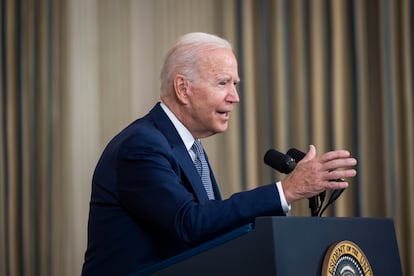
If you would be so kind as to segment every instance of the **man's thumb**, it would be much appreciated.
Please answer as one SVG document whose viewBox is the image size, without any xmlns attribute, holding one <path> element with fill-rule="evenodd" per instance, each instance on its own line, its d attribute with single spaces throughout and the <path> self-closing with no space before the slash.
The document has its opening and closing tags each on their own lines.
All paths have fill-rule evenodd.
<svg viewBox="0 0 414 276">
<path fill-rule="evenodd" d="M 308 161 L 314 159 L 316 155 L 316 149 L 314 145 L 309 145 L 309 149 L 307 153 L 303 159 L 301 160 Z"/>
</svg>

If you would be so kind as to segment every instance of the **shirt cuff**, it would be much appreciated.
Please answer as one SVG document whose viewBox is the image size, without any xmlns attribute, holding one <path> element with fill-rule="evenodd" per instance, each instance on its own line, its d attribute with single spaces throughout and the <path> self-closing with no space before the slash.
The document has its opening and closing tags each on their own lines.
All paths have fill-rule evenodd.
<svg viewBox="0 0 414 276">
<path fill-rule="evenodd" d="M 285 195 L 283 190 L 282 185 L 280 181 L 279 181 L 275 183 L 279 193 L 281 205 L 284 212 L 287 213 L 291 210 L 291 205 L 288 204 L 286 200 Z"/>
</svg>

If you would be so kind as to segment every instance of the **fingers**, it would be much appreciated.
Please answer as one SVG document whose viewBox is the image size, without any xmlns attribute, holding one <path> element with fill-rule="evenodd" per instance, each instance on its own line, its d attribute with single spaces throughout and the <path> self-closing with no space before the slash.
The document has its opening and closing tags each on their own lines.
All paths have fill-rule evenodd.
<svg viewBox="0 0 414 276">
<path fill-rule="evenodd" d="M 333 160 L 342 158 L 346 158 L 350 156 L 350 152 L 346 150 L 337 150 L 333 151 L 327 152 L 320 157 L 320 160 L 323 162 L 327 162 Z"/>
<path fill-rule="evenodd" d="M 329 181 L 328 186 L 327 188 L 331 190 L 341 189 L 345 189 L 348 188 L 349 184 L 348 182 L 344 181 Z"/>
<path fill-rule="evenodd" d="M 321 169 L 325 171 L 332 171 L 336 170 L 340 168 L 348 168 L 353 167 L 357 164 L 357 160 L 354 158 L 345 158 L 343 159 L 337 159 L 326 162 L 325 163 L 321 162 Z"/>
<path fill-rule="evenodd" d="M 357 174 L 356 170 L 351 168 L 357 164 L 357 159 L 349 157 L 349 152 L 341 150 L 339 151 L 335 151 L 329 152 L 322 156 L 319 160 L 321 164 L 321 168 L 325 173 L 324 179 L 332 180 L 333 179 L 339 179 L 353 177 Z"/>
<path fill-rule="evenodd" d="M 336 184 L 330 182 L 337 182 L 342 183 L 338 181 L 336 181 L 340 179 L 344 181 L 349 178 L 356 176 L 357 173 L 356 170 L 352 169 L 347 169 L 349 170 L 339 170 L 326 173 L 320 180 L 323 181 L 327 181 L 328 183 L 326 188 L 332 188 L 332 185 L 336 187 Z"/>
<path fill-rule="evenodd" d="M 356 175 L 356 170 L 349 170 L 348 168 L 354 167 L 357 163 L 357 159 L 350 157 L 350 152 L 346 150 L 336 150 L 334 151 L 327 152 L 318 158 L 316 159 L 320 165 L 320 170 L 328 173 L 328 179 L 334 179 L 341 178 L 352 177 Z M 342 168 L 346 170 L 337 171 Z"/>
<path fill-rule="evenodd" d="M 326 169 L 334 169 L 340 167 L 344 167 L 355 166 L 356 164 L 356 159 L 354 158 L 349 158 L 350 156 L 350 152 L 346 150 L 334 150 L 336 151 L 331 151 L 324 154 L 318 158 L 319 162 L 322 164 L 326 164 Z M 316 158 L 316 149 L 314 145 L 310 145 L 307 153 L 303 159 L 301 161 L 306 162 Z"/>
</svg>

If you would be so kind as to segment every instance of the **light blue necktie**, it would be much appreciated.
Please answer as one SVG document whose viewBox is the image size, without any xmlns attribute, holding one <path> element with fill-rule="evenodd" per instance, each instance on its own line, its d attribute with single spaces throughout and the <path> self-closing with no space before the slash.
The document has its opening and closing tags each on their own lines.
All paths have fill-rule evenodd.
<svg viewBox="0 0 414 276">
<path fill-rule="evenodd" d="M 211 200 L 215 199 L 210 176 L 210 171 L 206 160 L 205 157 L 204 151 L 202 146 L 200 140 L 196 139 L 192 147 L 192 149 L 195 154 L 195 158 L 194 163 L 199 175 L 202 181 L 204 187 L 207 193 L 209 199 Z"/>
</svg>

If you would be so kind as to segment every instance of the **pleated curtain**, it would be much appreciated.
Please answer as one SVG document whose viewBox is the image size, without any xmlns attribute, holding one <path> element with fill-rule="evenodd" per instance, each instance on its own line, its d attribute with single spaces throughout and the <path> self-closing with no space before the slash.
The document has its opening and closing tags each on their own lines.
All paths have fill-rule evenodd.
<svg viewBox="0 0 414 276">
<path fill-rule="evenodd" d="M 358 160 L 358 175 L 350 181 L 351 185 L 326 212 L 325 216 L 352 217 L 386 217 L 394 220 L 404 275 L 412 275 L 414 271 L 414 116 L 413 78 L 414 4 L 408 0 L 337 0 L 226 0 L 87 0 L 56 1 L 46 0 L 2 0 L 0 8 L 1 52 L 0 146 L 0 275 L 79 275 L 86 246 L 86 232 L 92 172 L 101 152 L 109 139 L 129 123 L 147 112 L 159 99 L 159 72 L 165 52 L 179 35 L 193 31 L 205 31 L 225 37 L 232 43 L 239 63 L 240 84 L 239 91 L 241 100 L 232 115 L 228 132 L 202 140 L 224 197 L 233 193 L 273 182 L 284 177 L 263 163 L 263 155 L 270 147 L 285 153 L 291 146 L 307 152 L 309 144 L 315 144 L 318 154 L 335 149 L 348 149 Z M 308 201 L 303 200 L 293 204 L 290 216 L 310 216 Z"/>
</svg>

